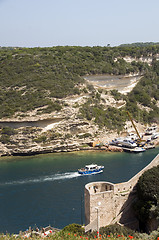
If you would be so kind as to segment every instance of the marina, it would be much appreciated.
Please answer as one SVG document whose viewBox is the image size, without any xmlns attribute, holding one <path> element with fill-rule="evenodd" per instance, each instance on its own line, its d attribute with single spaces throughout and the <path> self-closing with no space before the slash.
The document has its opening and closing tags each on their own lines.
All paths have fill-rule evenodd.
<svg viewBox="0 0 159 240">
<path fill-rule="evenodd" d="M 156 138 L 157 140 L 159 136 L 159 134 L 157 131 L 157 125 L 147 128 L 145 132 L 141 134 L 142 133 L 139 133 L 131 117 L 129 111 L 128 113 L 129 117 L 136 132 L 136 134 L 132 133 L 127 133 L 127 135 L 126 137 L 122 137 L 116 138 L 109 143 L 111 145 L 118 146 L 116 147 L 121 147 L 123 151 L 131 153 L 138 153 L 143 152 L 150 149 L 155 148 L 156 143 L 155 142 Z M 147 135 L 150 135 L 148 138 Z"/>
</svg>

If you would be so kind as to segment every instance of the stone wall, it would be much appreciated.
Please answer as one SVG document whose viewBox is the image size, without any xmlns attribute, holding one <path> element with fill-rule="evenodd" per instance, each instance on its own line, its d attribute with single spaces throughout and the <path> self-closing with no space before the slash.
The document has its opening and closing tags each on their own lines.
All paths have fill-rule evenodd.
<svg viewBox="0 0 159 240">
<path fill-rule="evenodd" d="M 93 230 L 97 230 L 97 220 L 98 218 L 98 223 L 100 227 L 115 223 L 116 222 L 137 230 L 138 230 L 138 221 L 134 215 L 132 208 L 132 203 L 136 200 L 137 196 L 136 189 L 136 184 L 139 178 L 144 172 L 153 167 L 159 165 L 159 153 L 148 165 L 128 181 L 126 182 L 115 184 L 108 182 L 96 182 L 88 183 L 85 187 L 85 217 L 86 231 Z"/>
</svg>

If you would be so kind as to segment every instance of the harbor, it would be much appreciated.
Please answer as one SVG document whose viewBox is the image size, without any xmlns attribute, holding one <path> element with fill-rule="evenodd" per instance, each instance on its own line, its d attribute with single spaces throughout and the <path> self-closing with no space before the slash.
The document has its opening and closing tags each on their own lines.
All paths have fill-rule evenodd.
<svg viewBox="0 0 159 240">
<path fill-rule="evenodd" d="M 159 136 L 157 125 L 152 125 L 152 126 L 147 128 L 144 133 L 139 133 L 133 121 L 132 122 L 132 123 L 136 132 L 127 132 L 124 137 L 120 137 L 120 136 L 104 144 L 104 143 L 100 141 L 94 142 L 92 143 L 92 147 L 94 147 L 98 148 L 102 150 L 113 151 L 121 152 L 123 151 L 131 153 L 138 153 L 143 152 L 147 150 L 155 148 L 155 146 L 157 146 L 159 142 L 158 138 Z"/>
</svg>

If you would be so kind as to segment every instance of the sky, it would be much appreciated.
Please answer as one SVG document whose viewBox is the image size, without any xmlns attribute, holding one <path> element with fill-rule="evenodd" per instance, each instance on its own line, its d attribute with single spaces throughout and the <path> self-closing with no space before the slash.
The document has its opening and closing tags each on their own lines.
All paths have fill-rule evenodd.
<svg viewBox="0 0 159 240">
<path fill-rule="evenodd" d="M 0 46 L 27 47 L 40 47 L 63 46 L 107 46 L 108 43 L 111 46 L 117 46 L 121 44 L 139 42 L 159 42 L 159 20 L 158 16 L 159 4 L 159 0 L 88 0 L 0 0 Z"/>
</svg>

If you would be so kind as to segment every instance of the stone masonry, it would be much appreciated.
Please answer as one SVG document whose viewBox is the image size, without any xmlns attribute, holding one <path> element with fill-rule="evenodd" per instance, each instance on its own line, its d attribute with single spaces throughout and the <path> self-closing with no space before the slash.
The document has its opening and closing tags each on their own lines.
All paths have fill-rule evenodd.
<svg viewBox="0 0 159 240">
<path fill-rule="evenodd" d="M 136 200 L 137 196 L 136 189 L 136 185 L 140 176 L 146 171 L 151 168 L 155 166 L 159 165 L 159 153 L 148 165 L 134 176 L 129 181 L 115 184 L 108 182 L 92 182 L 85 185 L 85 232 L 90 231 L 97 230 L 98 226 L 101 227 L 112 224 L 116 223 L 116 222 L 122 225 L 127 226 L 133 229 L 138 230 L 139 226 L 138 225 L 138 221 L 135 217 L 132 208 L 132 203 Z"/>
</svg>

